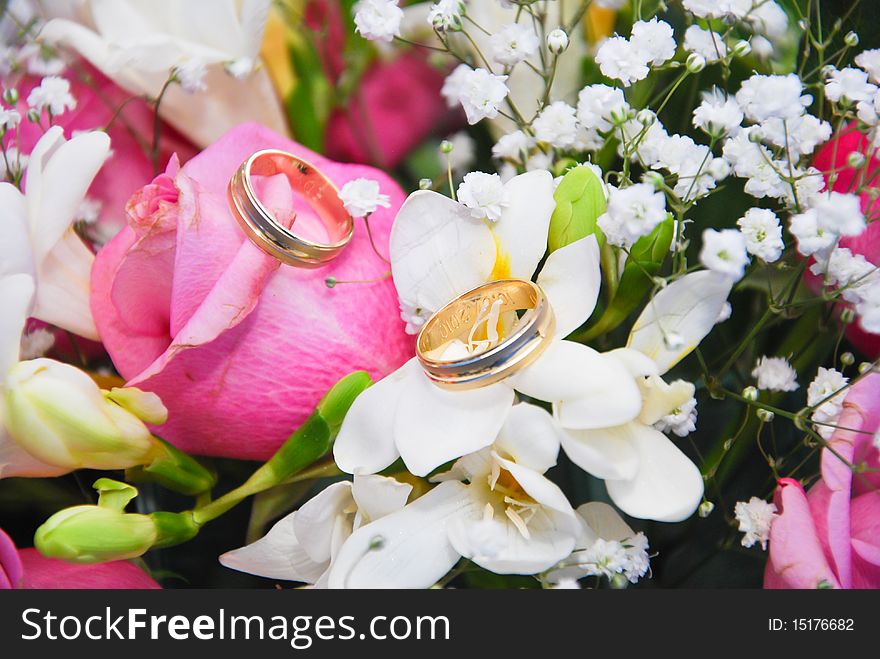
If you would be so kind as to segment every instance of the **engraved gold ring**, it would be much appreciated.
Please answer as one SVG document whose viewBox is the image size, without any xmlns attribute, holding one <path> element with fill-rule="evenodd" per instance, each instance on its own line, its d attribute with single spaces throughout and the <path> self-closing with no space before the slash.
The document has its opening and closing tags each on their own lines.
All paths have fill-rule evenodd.
<svg viewBox="0 0 880 659">
<path fill-rule="evenodd" d="M 286 264 L 304 268 L 320 267 L 337 257 L 353 236 L 353 219 L 345 209 L 337 188 L 331 180 L 310 163 L 290 153 L 278 150 L 262 150 L 254 153 L 240 166 L 230 180 L 228 187 L 228 201 L 233 214 L 248 238 L 262 250 Z M 252 176 L 272 176 L 278 174 L 285 175 L 294 191 L 302 196 L 311 206 L 326 228 L 329 242 L 321 243 L 297 235 L 281 224 L 258 198 L 253 185 Z"/>
<path fill-rule="evenodd" d="M 437 386 L 453 389 L 474 389 L 496 383 L 516 373 L 535 361 L 548 347 L 555 331 L 555 315 L 541 288 L 533 282 L 517 279 L 504 279 L 481 285 L 463 294 L 438 311 L 424 324 L 417 338 L 417 356 L 426 375 Z M 475 324 L 487 317 L 487 312 L 495 304 L 501 313 L 524 311 L 518 318 L 510 334 L 494 344 L 487 341 L 487 348 L 461 358 L 444 359 L 444 350 L 456 340 L 466 342 L 472 338 Z"/>
</svg>

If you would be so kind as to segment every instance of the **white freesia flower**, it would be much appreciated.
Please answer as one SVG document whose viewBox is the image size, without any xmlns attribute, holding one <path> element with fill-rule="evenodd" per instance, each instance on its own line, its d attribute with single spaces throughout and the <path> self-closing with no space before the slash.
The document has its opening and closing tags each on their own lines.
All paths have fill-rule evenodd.
<svg viewBox="0 0 880 659">
<path fill-rule="evenodd" d="M 33 280 L 35 294 L 29 315 L 87 338 L 97 339 L 98 335 L 89 309 L 89 279 L 94 255 L 70 227 L 93 179 L 109 154 L 110 140 L 103 132 L 86 132 L 66 141 L 61 127 L 52 127 L 39 140 L 29 157 L 24 195 L 10 183 L 0 183 L 0 243 L 5 247 L 1 273 L 25 275 Z"/>
<path fill-rule="evenodd" d="M 636 414 L 640 398 L 638 388 L 625 369 L 584 345 L 562 339 L 586 321 L 596 304 L 600 280 L 598 246 L 592 235 L 551 253 L 537 279 L 556 316 L 556 333 L 550 346 L 536 361 L 504 381 L 482 388 L 461 391 L 442 389 L 427 379 L 416 357 L 360 395 L 346 417 L 333 450 L 338 465 L 349 473 L 372 473 L 385 468 L 400 456 L 412 473 L 423 476 L 445 462 L 481 450 L 492 443 L 514 399 L 514 389 L 541 400 L 552 401 L 587 398 L 596 404 L 591 415 L 614 423 L 627 420 Z M 548 171 L 534 171 L 515 177 L 503 185 L 509 201 L 497 222 L 475 219 L 468 207 L 432 191 L 413 192 L 401 209 L 392 230 L 390 251 L 394 281 L 405 308 L 421 315 L 434 313 L 466 291 L 492 280 L 508 278 L 531 279 L 545 252 L 550 218 L 555 207 L 553 179 Z M 455 348 L 469 350 L 470 346 L 462 343 Z"/>
<path fill-rule="evenodd" d="M 631 516 L 662 521 L 680 521 L 691 515 L 699 504 L 703 491 L 703 479 L 698 469 L 654 424 L 672 414 L 681 413 L 693 398 L 694 386 L 681 380 L 666 384 L 661 375 L 692 351 L 714 326 L 732 286 L 730 278 L 703 270 L 689 274 L 668 286 L 656 295 L 633 326 L 627 347 L 601 354 L 603 360 L 616 363 L 626 368 L 640 392 L 639 400 L 623 423 L 612 423 L 593 409 L 595 402 L 588 399 L 563 401 L 554 405 L 555 416 L 563 428 L 562 447 L 571 460 L 590 473 L 605 480 L 609 495 L 618 507 Z"/>
<path fill-rule="evenodd" d="M 339 195 L 345 208 L 351 216 L 356 218 L 365 217 L 376 211 L 379 207 L 390 208 L 390 196 L 381 193 L 378 181 L 371 179 L 359 178 L 348 182 L 341 189 Z"/>
<path fill-rule="evenodd" d="M 533 574 L 547 570 L 571 554 L 583 527 L 563 492 L 543 474 L 555 464 L 559 446 L 555 424 L 547 412 L 533 405 L 519 404 L 510 409 L 491 446 L 460 458 L 449 472 L 435 477 L 442 482 L 438 486 L 401 510 L 357 530 L 344 545 L 334 561 L 329 580 L 330 587 L 386 588 L 401 587 L 429 587 L 441 577 L 463 556 L 494 572 L 513 574 Z"/>
<path fill-rule="evenodd" d="M 66 11 L 66 2 L 45 6 L 49 19 L 39 35 L 48 44 L 72 48 L 115 82 L 132 94 L 156 97 L 174 69 L 192 61 L 201 62 L 208 70 L 203 82 L 211 94 L 190 95 L 180 85 L 167 90 L 160 107 L 161 117 L 201 146 L 207 146 L 229 129 L 245 121 L 257 121 L 281 133 L 287 133 L 287 124 L 267 72 L 259 67 L 242 80 L 227 73 L 227 67 L 234 64 L 238 77 L 242 75 L 242 62 L 257 62 L 264 29 L 271 4 L 270 0 L 191 0 L 182 3 L 175 0 L 85 0 L 75 5 L 75 11 Z"/>
<path fill-rule="evenodd" d="M 413 486 L 399 482 L 392 478 L 375 475 L 357 475 L 352 482 L 342 482 L 331 484 L 297 510 L 277 522 L 264 537 L 246 546 L 223 554 L 219 560 L 225 567 L 267 578 L 308 583 L 317 588 L 326 588 L 334 560 L 351 534 L 360 528 L 404 508 Z"/>
</svg>

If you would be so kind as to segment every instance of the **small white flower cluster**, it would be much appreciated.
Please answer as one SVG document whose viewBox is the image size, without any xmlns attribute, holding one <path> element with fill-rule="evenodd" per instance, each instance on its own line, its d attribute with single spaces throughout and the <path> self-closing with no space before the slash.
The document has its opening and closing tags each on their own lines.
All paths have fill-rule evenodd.
<svg viewBox="0 0 880 659">
<path fill-rule="evenodd" d="M 633 25 L 630 39 L 620 36 L 614 36 L 606 40 L 597 51 L 595 60 L 604 76 L 620 81 L 625 87 L 647 77 L 651 67 L 661 66 L 674 56 L 676 47 L 673 30 L 669 24 L 654 17 L 649 21 L 638 21 Z"/>
<path fill-rule="evenodd" d="M 519 23 L 513 23 L 505 26 L 490 37 L 489 41 L 491 57 L 493 61 L 505 67 L 510 68 L 536 55 L 540 47 L 540 40 L 532 27 Z"/>
<path fill-rule="evenodd" d="M 472 125 L 484 119 L 498 117 L 501 105 L 510 93 L 506 83 L 508 76 L 494 74 L 483 68 L 473 69 L 465 64 L 460 64 L 445 80 L 441 92 L 450 107 L 461 104 L 466 114 L 468 123 Z"/>
<path fill-rule="evenodd" d="M 604 233 L 609 243 L 621 247 L 628 248 L 641 237 L 650 234 L 667 216 L 665 195 L 646 183 L 638 183 L 625 188 L 610 188 L 607 211 L 597 219 L 597 223 Z"/>
<path fill-rule="evenodd" d="M 814 408 L 811 419 L 821 425 L 815 425 L 815 431 L 825 439 L 830 438 L 834 431 L 834 426 L 837 422 L 842 411 L 849 379 L 835 369 L 819 367 L 816 378 L 810 383 L 807 392 L 807 406 Z"/>
<path fill-rule="evenodd" d="M 752 496 L 748 502 L 740 501 L 736 503 L 734 511 L 736 519 L 739 523 L 738 530 L 745 534 L 741 541 L 743 547 L 751 547 L 757 543 L 761 544 L 762 549 L 766 550 L 773 519 L 778 516 L 775 504 L 769 503 L 762 499 Z"/>
<path fill-rule="evenodd" d="M 396 0 L 359 0 L 353 7 L 355 27 L 356 31 L 366 39 L 374 41 L 383 41 L 390 42 L 396 36 L 400 36 L 400 28 L 404 15 Z"/>
<path fill-rule="evenodd" d="M 344 184 L 340 191 L 339 195 L 347 212 L 354 218 L 367 217 L 379 208 L 390 208 L 390 196 L 380 193 L 380 184 L 375 180 L 363 178 L 357 178 Z"/>
<path fill-rule="evenodd" d="M 46 21 L 37 13 L 40 4 L 25 0 L 10 0 L 0 14 L 0 77 L 5 78 L 15 73 L 24 73 L 28 75 L 42 77 L 57 76 L 63 73 L 67 67 L 67 63 L 60 53 L 45 43 L 37 43 L 36 38 Z"/>
<path fill-rule="evenodd" d="M 472 172 L 465 175 L 457 190 L 458 201 L 469 208 L 473 217 L 477 219 L 486 219 L 493 223 L 500 220 L 503 209 L 509 205 L 508 195 L 501 177 L 497 174 L 489 174 L 481 172 Z"/>
<path fill-rule="evenodd" d="M 665 433 L 673 433 L 679 437 L 685 437 L 696 429 L 697 409 L 696 411 L 697 402 L 695 398 L 691 399 L 679 407 L 675 409 L 669 414 L 664 416 L 652 425 L 659 431 Z"/>
<path fill-rule="evenodd" d="M 797 374 L 795 370 L 785 358 L 763 356 L 758 359 L 751 375 L 756 378 L 758 389 L 767 391 L 790 392 L 798 389 Z"/>
<path fill-rule="evenodd" d="M 40 85 L 32 89 L 28 96 L 27 101 L 29 108 L 38 113 L 45 111 L 53 116 L 57 116 L 68 110 L 73 110 L 76 106 L 76 101 L 70 92 L 70 82 L 64 78 L 57 76 L 49 76 L 42 79 Z"/>
<path fill-rule="evenodd" d="M 577 566 L 585 571 L 585 576 L 597 576 L 612 579 L 617 575 L 622 575 L 631 583 L 635 583 L 648 572 L 650 561 L 648 553 L 648 541 L 645 535 L 641 532 L 623 541 L 609 540 L 598 538 L 587 548 L 574 554 L 573 559 L 577 561 Z"/>
</svg>

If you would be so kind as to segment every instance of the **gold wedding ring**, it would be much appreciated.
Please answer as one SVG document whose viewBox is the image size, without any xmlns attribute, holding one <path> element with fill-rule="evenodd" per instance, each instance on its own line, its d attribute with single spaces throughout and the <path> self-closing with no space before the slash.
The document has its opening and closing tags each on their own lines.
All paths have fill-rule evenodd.
<svg viewBox="0 0 880 659">
<path fill-rule="evenodd" d="M 416 351 L 423 370 L 433 383 L 443 388 L 474 389 L 496 383 L 516 373 L 535 361 L 548 347 L 555 331 L 555 315 L 540 286 L 529 281 L 517 279 L 506 279 L 483 284 L 465 293 L 434 314 L 423 326 L 418 336 Z M 460 359 L 445 360 L 441 357 L 445 348 L 457 340 L 467 342 L 477 322 L 486 317 L 487 310 L 498 301 L 500 314 L 526 310 L 516 323 L 512 333 L 493 346 Z"/>
<path fill-rule="evenodd" d="M 228 200 L 234 216 L 250 240 L 262 250 L 286 264 L 304 268 L 320 267 L 337 257 L 351 239 L 353 232 L 353 219 L 345 209 L 337 188 L 331 180 L 308 162 L 289 153 L 278 150 L 262 150 L 255 153 L 245 160 L 232 177 L 228 187 Z M 281 225 L 258 198 L 253 185 L 252 176 L 272 176 L 279 174 L 285 175 L 294 191 L 307 200 L 325 226 L 329 237 L 329 243 L 320 243 L 298 236 L 290 229 Z"/>
</svg>

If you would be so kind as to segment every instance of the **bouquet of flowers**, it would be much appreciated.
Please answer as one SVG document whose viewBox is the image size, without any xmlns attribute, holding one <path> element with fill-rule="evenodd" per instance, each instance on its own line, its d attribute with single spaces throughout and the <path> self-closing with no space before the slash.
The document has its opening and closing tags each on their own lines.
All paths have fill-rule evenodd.
<svg viewBox="0 0 880 659">
<path fill-rule="evenodd" d="M 812 0 L 218 0 L 10 1 L 2 7 L 0 228 L 0 587 L 312 586 L 322 588 L 597 588 L 711 586 L 817 589 L 880 587 L 880 234 L 875 229 L 880 191 L 880 31 L 861 18 L 867 3 Z"/>
</svg>

